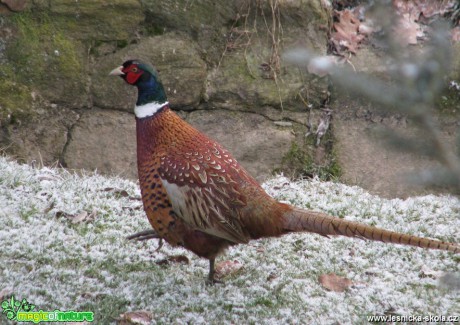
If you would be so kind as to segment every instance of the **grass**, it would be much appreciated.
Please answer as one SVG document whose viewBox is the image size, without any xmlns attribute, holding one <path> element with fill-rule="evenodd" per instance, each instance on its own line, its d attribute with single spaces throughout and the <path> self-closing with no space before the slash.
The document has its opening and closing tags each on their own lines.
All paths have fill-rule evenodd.
<svg viewBox="0 0 460 325">
<path fill-rule="evenodd" d="M 329 150 L 327 159 L 321 164 L 315 163 L 313 156 L 315 155 L 314 151 L 316 150 L 312 143 L 316 141 L 316 139 L 313 135 L 306 141 L 310 142 L 303 148 L 293 141 L 289 150 L 282 158 L 282 169 L 287 170 L 294 178 L 305 177 L 317 177 L 321 180 L 326 181 L 336 180 L 341 176 L 342 172 L 339 164 L 336 158 L 336 154 L 333 149 Z M 323 140 L 327 141 L 328 136 L 325 136 Z"/>
<path fill-rule="evenodd" d="M 92 174 L 80 176 L 63 170 L 44 168 L 36 169 L 0 158 L 0 243 L 2 259 L 0 266 L 0 292 L 9 292 L 19 299 L 25 298 L 42 310 L 89 310 L 95 313 L 95 324 L 114 324 L 121 313 L 138 310 L 147 310 L 153 314 L 152 324 L 253 324 L 316 323 L 367 324 L 367 315 L 395 313 L 402 315 L 456 315 L 460 309 L 459 292 L 442 286 L 436 278 L 423 275 L 422 267 L 458 276 L 460 271 L 458 255 L 344 238 L 327 238 L 310 234 L 295 234 L 276 239 L 263 239 L 229 249 L 219 260 L 238 260 L 244 267 L 224 279 L 225 283 L 210 287 L 205 285 L 208 266 L 207 262 L 182 249 L 165 245 L 157 252 L 157 241 L 134 243 L 125 240 L 125 236 L 149 227 L 142 209 L 137 184 L 120 178 L 108 178 Z M 363 189 L 318 180 L 290 182 L 285 177 L 277 177 L 263 185 L 268 192 L 279 199 L 296 205 L 340 215 L 345 218 L 404 232 L 459 242 L 459 200 L 453 197 L 432 195 L 401 200 L 388 200 L 368 194 Z M 354 284 L 343 293 L 327 291 L 318 281 L 319 275 L 333 273 L 349 278 Z M 186 255 L 191 263 L 160 265 L 155 263 L 172 255 Z M 72 223 L 70 216 L 83 212 L 95 213 L 96 217 L 88 222 Z M 121 196 L 108 188 L 126 190 L 129 196 Z M 0 323 L 7 323 L 5 315 L 0 315 Z"/>
</svg>

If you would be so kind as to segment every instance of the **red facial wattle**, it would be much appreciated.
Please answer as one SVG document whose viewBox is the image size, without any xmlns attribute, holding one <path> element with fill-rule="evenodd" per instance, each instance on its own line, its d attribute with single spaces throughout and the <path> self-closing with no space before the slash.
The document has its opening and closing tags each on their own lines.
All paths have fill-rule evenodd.
<svg viewBox="0 0 460 325">
<path fill-rule="evenodd" d="M 143 70 L 139 69 L 136 65 L 130 65 L 122 70 L 125 74 L 125 79 L 129 84 L 134 85 L 138 80 L 143 73 Z"/>
</svg>

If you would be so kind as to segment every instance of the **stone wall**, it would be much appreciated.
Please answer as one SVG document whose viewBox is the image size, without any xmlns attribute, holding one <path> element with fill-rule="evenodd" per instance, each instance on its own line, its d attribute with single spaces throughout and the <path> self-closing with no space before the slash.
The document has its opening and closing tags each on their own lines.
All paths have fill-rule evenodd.
<svg viewBox="0 0 460 325">
<path fill-rule="evenodd" d="M 418 129 L 402 116 L 380 112 L 358 98 L 332 92 L 333 119 L 327 132 L 317 147 L 314 135 L 304 136 L 309 131 L 315 132 L 324 113 L 319 108 L 332 97 L 328 78 L 307 73 L 306 69 L 286 64 L 281 59 L 281 54 L 291 48 L 305 47 L 326 55 L 332 18 L 331 8 L 322 0 L 266 1 L 240 0 L 235 1 L 133 0 L 100 1 L 96 0 L 0 0 L 0 148 L 20 161 L 29 162 L 35 160 L 46 165 L 58 163 L 72 169 L 86 169 L 133 178 L 137 178 L 133 107 L 136 91 L 120 80 L 107 76 L 110 71 L 127 59 L 138 58 L 152 63 L 158 69 L 172 107 L 187 121 L 228 148 L 258 180 L 262 181 L 274 172 L 283 172 L 289 176 L 309 176 L 316 174 L 362 186 L 377 194 L 393 197 L 403 197 L 426 191 L 421 187 L 411 187 L 403 178 L 416 169 L 437 166 L 432 161 L 406 153 L 398 153 L 385 148 L 372 131 L 383 124 L 411 135 Z M 384 56 L 369 45 L 362 44 L 359 52 L 348 58 L 355 71 L 380 75 L 385 69 Z M 447 111 L 453 112 L 439 117 L 447 143 L 453 143 L 457 133 L 459 102 L 458 98 L 448 105 Z M 458 80 L 460 75 L 459 55 L 454 56 L 453 80 Z M 448 98 L 459 96 L 453 89 Z M 460 53 L 458 42 L 454 52 Z"/>
<path fill-rule="evenodd" d="M 0 88 L 0 121 L 2 129 L 0 141 L 7 153 L 23 161 L 37 160 L 47 164 L 59 163 L 68 168 L 95 170 L 136 178 L 133 106 L 137 92 L 121 81 L 108 76 L 108 72 L 128 58 L 138 58 L 154 64 L 159 71 L 172 107 L 180 112 L 185 119 L 230 149 L 245 167 L 261 181 L 276 169 L 281 170 L 283 158 L 296 140 L 306 151 L 309 145 L 299 136 L 306 131 L 306 106 L 299 96 L 303 91 L 307 101 L 317 107 L 327 97 L 327 83 L 297 68 L 279 64 L 280 50 L 301 44 L 325 53 L 327 41 L 328 9 L 322 8 L 319 1 L 297 1 L 281 2 L 276 14 L 283 13 L 273 22 L 272 10 L 268 3 L 249 1 L 222 2 L 210 1 L 152 1 L 122 0 L 118 1 L 70 0 L 44 1 L 17 1 L 4 1 L 0 25 L 0 73 L 6 81 Z M 17 9 L 8 13 L 8 7 Z"/>
</svg>

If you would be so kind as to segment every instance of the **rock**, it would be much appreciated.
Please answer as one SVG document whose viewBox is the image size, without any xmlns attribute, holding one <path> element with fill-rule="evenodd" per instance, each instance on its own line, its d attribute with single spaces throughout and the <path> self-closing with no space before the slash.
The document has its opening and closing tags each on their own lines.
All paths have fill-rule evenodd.
<svg viewBox="0 0 460 325">
<path fill-rule="evenodd" d="M 18 12 L 24 10 L 27 4 L 27 1 L 25 0 L 2 0 L 0 3 L 2 3 L 4 4 L 12 11 Z"/>
<path fill-rule="evenodd" d="M 233 112 L 223 110 L 203 111 L 199 110 L 190 113 L 178 112 L 186 116 L 186 120 L 194 126 L 229 149 L 238 161 L 255 177 L 261 181 L 271 175 L 272 171 L 280 166 L 283 155 L 289 150 L 291 142 L 295 140 L 290 128 L 274 126 L 272 122 L 259 115 L 249 113 Z M 84 112 L 79 120 L 72 129 L 72 134 L 64 154 L 64 162 L 68 168 L 96 170 L 105 174 L 115 174 L 125 177 L 137 179 L 135 129 L 134 116 L 128 113 L 110 110 L 96 109 Z M 234 136 L 244 134 L 244 137 Z M 120 138 L 124 141 L 115 141 Z"/>
<path fill-rule="evenodd" d="M 48 15 L 53 17 L 54 23 L 65 29 L 68 36 L 80 40 L 92 41 L 96 40 L 100 41 L 104 40 L 108 41 L 115 40 L 132 40 L 139 29 L 145 17 L 140 2 L 136 0 L 114 0 L 110 1 L 92 0 L 80 0 L 76 1 L 62 0 L 42 1 L 34 1 L 33 9 L 37 11 L 46 11 Z"/>
<path fill-rule="evenodd" d="M 207 62 L 217 63 L 221 56 L 225 47 L 226 37 L 226 31 L 238 16 L 238 10 L 241 6 L 234 1 L 217 2 L 212 0 L 191 1 L 185 0 L 165 0 L 161 1 L 149 0 L 140 0 L 146 11 L 146 23 L 148 30 L 157 35 L 174 31 L 178 31 L 187 34 L 195 40 L 200 48 L 203 56 Z"/>
<path fill-rule="evenodd" d="M 105 174 L 113 174 L 134 179 L 137 179 L 136 150 L 135 125 L 134 115 L 124 112 L 95 109 L 84 111 L 79 120 L 73 128 L 70 140 L 64 153 L 63 160 L 67 168 L 78 169 L 97 170 Z"/>
<path fill-rule="evenodd" d="M 296 47 L 306 47 L 322 54 L 326 54 L 327 34 L 326 29 L 322 30 L 318 26 L 328 26 L 327 10 L 321 7 L 320 1 L 308 1 L 308 5 L 301 1 L 292 1 L 280 2 L 278 10 L 283 13 L 273 20 L 272 9 L 268 2 L 257 3 L 247 2 L 240 12 L 249 12 L 247 20 L 241 22 L 228 32 L 226 48 L 221 57 L 218 66 L 209 74 L 206 92 L 206 99 L 218 107 L 229 109 L 248 109 L 252 110 L 264 105 L 291 110 L 305 110 L 305 101 L 317 107 L 327 98 L 327 79 L 317 77 L 298 67 L 286 64 L 282 60 L 282 55 L 285 49 Z M 248 3 L 250 7 L 244 11 Z"/>
<path fill-rule="evenodd" d="M 419 155 L 415 155 L 411 153 L 398 151 L 388 146 L 377 130 L 382 124 L 376 124 L 360 119 L 342 119 L 339 114 L 334 120 L 334 133 L 337 140 L 336 152 L 343 174 L 341 180 L 350 184 L 362 187 L 374 194 L 392 198 L 404 198 L 415 195 L 422 195 L 430 192 L 422 186 L 411 181 L 422 170 L 435 168 L 439 165 L 432 160 Z M 417 136 L 417 126 L 401 124 L 391 124 L 390 129 L 407 136 Z M 452 147 L 455 142 L 455 135 L 443 132 L 444 139 Z"/>
<path fill-rule="evenodd" d="M 452 68 L 449 72 L 449 77 L 457 81 L 457 83 L 460 82 L 460 42 L 457 42 L 452 44 Z"/>
<path fill-rule="evenodd" d="M 179 107 L 183 109 L 197 105 L 200 101 L 201 95 L 204 90 L 206 75 L 206 64 L 201 58 L 192 41 L 181 35 L 172 33 L 143 39 L 139 44 L 131 45 L 113 54 L 102 57 L 94 64 L 93 69 L 98 73 L 93 75 L 92 92 L 95 106 L 106 108 L 115 108 L 132 112 L 137 94 L 134 89 L 121 80 L 115 80 L 114 77 L 108 76 L 109 72 L 117 66 L 122 64 L 125 60 L 137 58 L 154 65 L 158 70 L 170 103 L 172 107 Z"/>
<path fill-rule="evenodd" d="M 209 0 L 197 1 L 175 0 L 129 0 L 101 1 L 36 0 L 29 2 L 30 12 L 0 17 L 0 74 L 5 80 L 0 86 L 0 122 L 3 129 L 2 143 L 16 143 L 11 151 L 29 158 L 28 150 L 41 151 L 45 162 L 58 159 L 70 168 L 84 168 L 136 178 L 134 118 L 131 114 L 137 91 L 107 73 L 127 59 L 138 58 L 155 65 L 164 84 L 171 106 L 212 137 L 227 146 L 251 173 L 261 180 L 281 165 L 282 158 L 294 142 L 303 141 L 301 124 L 306 122 L 306 106 L 316 108 L 327 96 L 327 79 L 312 76 L 303 70 L 280 62 L 283 51 L 289 47 L 308 46 L 322 54 L 326 53 L 329 8 L 322 8 L 322 0 L 302 0 L 280 1 L 275 13 L 269 3 L 241 0 L 219 3 Z M 63 130 L 55 127 L 52 118 L 49 129 L 41 131 L 43 136 L 50 139 L 27 138 L 30 127 L 25 117 L 34 118 L 35 114 L 47 116 L 60 109 L 71 112 Z M 71 137 L 60 136 L 70 129 Z M 274 66 L 279 69 L 274 80 Z"/>
<path fill-rule="evenodd" d="M 337 140 L 335 150 L 343 174 L 340 180 L 352 185 L 358 185 L 375 194 L 391 198 L 398 197 L 402 198 L 430 193 L 434 191 L 414 180 L 421 180 L 420 172 L 424 170 L 439 169 L 439 163 L 420 154 L 406 150 L 402 144 L 398 151 L 393 147 L 388 146 L 384 134 L 378 132 L 382 127 L 395 133 L 415 139 L 423 139 L 427 134 L 426 130 L 422 130 L 412 121 L 408 120 L 402 111 L 398 112 L 387 108 L 382 109 L 376 104 L 357 94 L 350 95 L 345 92 L 335 92 L 331 107 L 335 112 L 333 123 L 334 136 Z M 349 59 L 356 73 L 383 80 L 381 92 L 382 96 L 388 96 L 388 91 L 384 89 L 387 85 L 398 86 L 398 79 L 394 77 L 395 60 L 378 48 L 363 44 L 356 54 Z M 452 127 L 458 119 L 459 108 L 458 91 L 454 90 L 455 94 L 444 91 L 446 101 L 439 100 L 433 113 L 440 126 L 444 142 L 448 144 L 449 148 L 455 148 L 455 139 L 457 131 L 451 131 Z M 398 55 L 407 55 L 414 63 L 427 54 L 428 47 L 422 43 L 418 46 L 408 48 L 407 53 Z M 453 56 L 453 66 L 449 74 L 450 79 L 460 75 L 460 61 L 457 56 Z M 459 53 L 460 47 L 454 44 L 453 51 Z"/>
<path fill-rule="evenodd" d="M 17 14 L 20 18 L 10 21 L 8 25 L 13 31 L 14 37 L 9 38 L 5 46 L 5 58 L 0 68 L 0 74 L 8 76 L 9 82 L 15 81 L 20 89 L 25 87 L 37 92 L 48 102 L 54 102 L 72 107 L 86 107 L 90 104 L 87 90 L 89 81 L 87 74 L 87 51 L 83 43 L 69 36 L 67 31 L 54 20 L 41 11 L 27 14 Z"/>
<path fill-rule="evenodd" d="M 284 127 L 277 127 L 269 120 L 257 114 L 230 111 L 226 110 L 202 110 L 192 112 L 187 116 L 186 120 L 198 129 L 221 144 L 232 153 L 241 165 L 247 169 L 247 171 L 259 181 L 263 181 L 268 177 L 272 175 L 273 170 L 280 167 L 282 161 L 282 157 L 289 151 L 291 144 L 295 139 L 292 133 L 292 128 Z"/>
<path fill-rule="evenodd" d="M 29 162 L 34 161 L 48 165 L 54 164 L 60 161 L 62 153 L 68 140 L 69 130 L 73 124 L 77 121 L 78 115 L 72 110 L 60 107 L 61 108 L 49 108 L 34 116 L 33 120 L 24 120 L 21 125 L 10 124 L 3 128 L 3 134 L 0 138 L 0 146 L 5 147 L 7 152 L 21 161 Z"/>
</svg>

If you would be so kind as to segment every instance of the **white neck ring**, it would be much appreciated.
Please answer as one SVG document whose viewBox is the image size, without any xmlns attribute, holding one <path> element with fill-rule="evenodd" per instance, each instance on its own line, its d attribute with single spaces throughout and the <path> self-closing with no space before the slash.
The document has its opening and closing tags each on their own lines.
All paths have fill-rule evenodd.
<svg viewBox="0 0 460 325">
<path fill-rule="evenodd" d="M 137 106 L 135 106 L 134 112 L 136 117 L 139 118 L 143 118 L 148 117 L 153 115 L 158 111 L 165 106 L 169 104 L 167 101 L 162 103 L 154 102 L 143 105 Z"/>
</svg>

